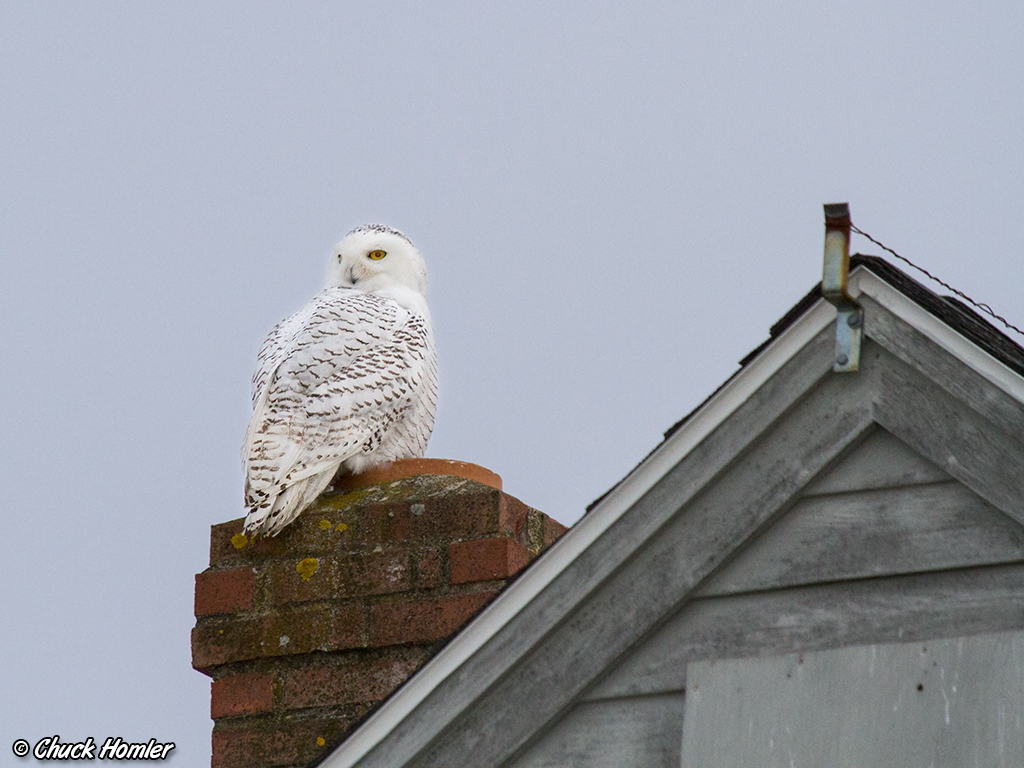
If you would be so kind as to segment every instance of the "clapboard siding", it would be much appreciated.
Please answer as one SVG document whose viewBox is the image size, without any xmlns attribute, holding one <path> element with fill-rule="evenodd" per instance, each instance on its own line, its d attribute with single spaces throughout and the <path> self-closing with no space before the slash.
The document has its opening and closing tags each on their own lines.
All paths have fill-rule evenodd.
<svg viewBox="0 0 1024 768">
<path fill-rule="evenodd" d="M 875 427 L 805 487 L 798 502 L 734 560 L 695 589 L 694 596 L 701 597 L 847 579 L 951 569 L 1024 560 L 1024 526 L 1004 514 L 883 428 Z M 886 376 L 893 365 L 905 369 L 905 364 L 875 349 L 876 356 L 889 364 L 879 369 Z"/>
<path fill-rule="evenodd" d="M 578 766 L 588 768 L 678 768 L 683 725 L 684 695 L 676 694 L 625 698 L 618 700 L 579 704 L 539 741 L 528 748 L 520 758 L 505 764 L 506 768 L 565 768 Z"/>
<path fill-rule="evenodd" d="M 864 577 L 941 570 L 1024 560 L 1024 528 L 956 481 L 816 496 L 802 499 L 729 566 L 706 581 L 694 592 L 697 597 Z"/>
<path fill-rule="evenodd" d="M 585 699 L 593 700 L 686 690 L 686 665 L 695 660 L 784 654 L 874 643 L 920 640 L 1024 629 L 1024 564 L 1006 565 L 827 584 L 694 600 L 688 603 L 649 638 L 610 670 L 608 675 L 586 693 Z"/>
</svg>

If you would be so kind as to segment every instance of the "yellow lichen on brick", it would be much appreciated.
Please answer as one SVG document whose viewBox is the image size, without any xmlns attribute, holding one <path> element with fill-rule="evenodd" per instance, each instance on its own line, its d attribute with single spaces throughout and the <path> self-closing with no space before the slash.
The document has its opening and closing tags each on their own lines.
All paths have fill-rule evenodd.
<svg viewBox="0 0 1024 768">
<path fill-rule="evenodd" d="M 366 499 L 373 496 L 377 488 L 376 486 L 369 486 L 337 495 L 331 495 L 325 494 L 318 499 L 317 505 L 321 507 L 340 511 L 349 506 L 357 505 L 361 503 Z"/>
<path fill-rule="evenodd" d="M 297 564 L 296 569 L 298 573 L 302 576 L 303 580 L 308 582 L 319 567 L 318 559 L 314 558 L 305 558 Z"/>
<path fill-rule="evenodd" d="M 324 746 L 326 743 L 325 739 L 322 737 L 317 737 L 316 741 L 319 747 L 320 746 Z"/>
<path fill-rule="evenodd" d="M 336 527 L 337 531 L 342 532 L 343 532 L 347 529 L 347 525 L 344 523 L 339 523 Z"/>
<path fill-rule="evenodd" d="M 237 549 L 242 549 L 246 545 L 248 541 L 247 536 L 243 533 L 239 533 L 232 536 L 231 541 L 232 545 Z"/>
<path fill-rule="evenodd" d="M 318 524 L 319 528 L 322 530 L 328 530 L 332 528 L 332 522 L 326 519 L 321 519 Z"/>
</svg>

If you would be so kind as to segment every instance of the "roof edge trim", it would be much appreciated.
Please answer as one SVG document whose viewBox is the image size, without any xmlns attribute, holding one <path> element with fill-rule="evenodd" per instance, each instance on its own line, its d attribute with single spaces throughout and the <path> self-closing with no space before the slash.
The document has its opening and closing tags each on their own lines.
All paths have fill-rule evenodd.
<svg viewBox="0 0 1024 768">
<path fill-rule="evenodd" d="M 859 266 L 850 274 L 850 293 L 855 298 L 865 294 L 913 326 L 924 335 L 1019 402 L 1024 402 L 1024 379 L 989 353 L 880 278 L 864 266 Z"/>
</svg>

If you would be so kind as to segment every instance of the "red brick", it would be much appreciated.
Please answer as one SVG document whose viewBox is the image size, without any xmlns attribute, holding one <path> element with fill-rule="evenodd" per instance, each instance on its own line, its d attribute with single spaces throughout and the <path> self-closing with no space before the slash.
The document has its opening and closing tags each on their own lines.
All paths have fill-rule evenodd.
<svg viewBox="0 0 1024 768">
<path fill-rule="evenodd" d="M 518 500 L 495 489 L 474 483 L 455 490 L 445 487 L 445 478 L 436 478 L 436 488 L 412 488 L 416 492 L 400 501 L 375 504 L 357 497 L 338 508 L 346 496 L 324 497 L 275 537 L 250 540 L 241 548 L 236 548 L 232 539 L 242 531 L 243 519 L 237 519 L 211 527 L 210 564 L 215 565 L 233 561 L 250 562 L 267 556 L 310 555 L 350 549 L 357 541 L 363 545 L 391 545 L 409 540 L 436 541 L 499 535 L 517 537 L 529 508 Z M 336 530 L 341 522 L 345 524 L 345 532 Z M 329 528 L 321 526 L 323 519 L 332 524 Z"/>
<path fill-rule="evenodd" d="M 212 526 L 210 560 L 217 570 L 198 575 L 196 582 L 197 625 L 193 631 L 193 664 L 197 669 L 223 677 L 211 686 L 215 768 L 300 767 L 328 749 L 343 731 L 396 688 L 429 656 L 433 642 L 447 637 L 467 623 L 497 592 L 474 592 L 487 580 L 503 580 L 527 563 L 530 555 L 555 540 L 566 529 L 517 500 L 485 485 L 425 475 L 376 488 L 325 495 L 276 537 L 241 542 L 242 519 Z M 261 660 L 258 672 L 224 676 L 228 665 Z M 306 582 L 295 565 L 308 558 L 317 558 L 317 568 Z M 263 670 L 273 663 L 273 678 Z"/>
<path fill-rule="evenodd" d="M 265 619 L 265 656 L 278 656 L 308 653 L 315 651 L 333 651 L 365 646 L 366 622 L 362 605 L 326 607 L 313 606 L 280 611 Z"/>
<path fill-rule="evenodd" d="M 489 591 L 426 600 L 374 605 L 371 609 L 370 630 L 370 645 L 377 646 L 430 642 L 446 637 L 462 626 L 484 605 L 498 593 Z"/>
<path fill-rule="evenodd" d="M 441 553 L 434 549 L 424 549 L 419 552 L 418 573 L 416 584 L 417 589 L 424 590 L 437 588 L 442 584 L 443 578 L 442 570 Z"/>
<path fill-rule="evenodd" d="M 242 722 L 229 725 L 217 723 L 212 735 L 212 768 L 244 768 L 304 765 L 332 747 L 334 743 L 350 725 L 350 719 L 336 716 L 297 721 L 267 720 L 263 722 Z"/>
<path fill-rule="evenodd" d="M 447 541 L 464 538 L 478 537 L 498 533 L 500 529 L 500 503 L 503 495 L 500 491 L 484 486 L 478 486 L 477 490 L 471 493 L 443 497 L 427 503 L 425 511 L 419 518 L 424 538 Z"/>
<path fill-rule="evenodd" d="M 410 537 L 412 525 L 411 503 L 399 503 L 377 504 L 361 510 L 357 521 L 360 546 L 368 551 L 375 545 L 389 545 L 406 542 Z"/>
<path fill-rule="evenodd" d="M 450 541 L 454 539 L 476 537 L 499 533 L 502 492 L 478 484 L 472 492 L 454 493 L 413 501 L 409 500 L 377 505 L 362 511 L 359 521 L 359 541 L 363 547 L 371 548 L 375 545 L 389 546 L 396 542 L 417 541 Z M 418 511 L 411 510 L 415 504 Z"/>
<path fill-rule="evenodd" d="M 329 608 L 314 607 L 282 610 L 265 617 L 222 622 L 205 623 L 193 628 L 192 635 L 193 667 L 202 672 L 217 666 L 247 660 L 308 653 L 319 650 L 332 651 L 365 646 L 366 629 L 364 612 L 361 606 L 336 606 Z"/>
<path fill-rule="evenodd" d="M 255 544 L 255 549 L 271 556 L 283 556 L 296 555 L 302 557 L 323 553 L 348 550 L 351 536 L 348 530 L 352 515 L 347 510 L 343 512 L 318 502 L 289 525 L 276 537 L 259 539 Z M 340 524 L 343 530 L 337 529 Z"/>
<path fill-rule="evenodd" d="M 192 643 L 192 664 L 195 669 L 206 672 L 213 667 L 233 662 L 262 656 L 262 641 L 264 621 L 258 618 L 238 619 L 228 622 L 206 622 L 193 628 L 191 637 Z"/>
<path fill-rule="evenodd" d="M 455 584 L 506 578 L 521 570 L 530 561 L 530 552 L 526 547 L 508 538 L 501 537 L 481 540 L 454 543 L 450 545 L 449 556 L 451 567 L 450 583 Z"/>
<path fill-rule="evenodd" d="M 330 555 L 317 557 L 315 570 L 306 573 L 308 579 L 296 568 L 304 559 L 291 559 L 275 562 L 270 570 L 273 600 L 276 605 L 367 595 L 382 594 L 408 590 L 412 586 L 408 551 L 403 549 L 379 553 L 344 555 Z"/>
<path fill-rule="evenodd" d="M 251 566 L 223 571 L 208 571 L 195 575 L 195 616 L 201 616 L 222 613 L 234 613 L 252 609 L 254 602 L 254 574 Z"/>
<path fill-rule="evenodd" d="M 423 661 L 427 652 L 424 648 L 398 648 L 398 652 L 382 658 L 354 662 L 341 665 L 316 666 L 284 671 L 283 701 L 285 709 L 294 709 L 329 706 L 351 703 L 371 702 L 385 698 L 401 685 Z"/>
<path fill-rule="evenodd" d="M 519 500 L 506 494 L 501 494 L 498 504 L 498 532 L 510 538 L 522 541 L 527 532 L 525 530 L 531 508 Z"/>
<path fill-rule="evenodd" d="M 244 540 L 238 537 L 242 532 L 244 519 L 240 518 L 211 527 L 210 565 L 233 563 L 256 563 L 269 557 L 296 555 L 306 556 L 348 549 L 352 539 L 349 520 L 353 515 L 347 511 L 343 514 L 337 509 L 318 503 L 291 523 L 276 537 L 245 538 L 242 547 L 235 546 Z"/>
<path fill-rule="evenodd" d="M 543 546 L 547 548 L 556 541 L 570 529 L 557 521 L 545 515 L 543 517 Z"/>
<path fill-rule="evenodd" d="M 211 527 L 211 566 L 233 563 L 255 563 L 269 556 L 287 555 L 292 551 L 321 551 L 325 549 L 321 541 L 330 541 L 330 537 L 319 536 L 303 537 L 302 533 L 307 533 L 316 526 L 303 514 L 286 528 L 283 533 L 275 537 L 250 537 L 242 534 L 244 518 L 240 518 L 220 524 Z"/>
<path fill-rule="evenodd" d="M 233 545 L 232 541 L 233 537 L 242 532 L 244 517 L 211 526 L 210 554 L 210 566 L 234 560 L 245 561 L 244 550 L 240 550 Z"/>
<path fill-rule="evenodd" d="M 248 673 L 246 674 L 232 675 L 213 682 L 211 686 L 211 717 L 215 719 L 268 712 L 272 711 L 272 679 L 269 674 L 259 673 Z"/>
</svg>

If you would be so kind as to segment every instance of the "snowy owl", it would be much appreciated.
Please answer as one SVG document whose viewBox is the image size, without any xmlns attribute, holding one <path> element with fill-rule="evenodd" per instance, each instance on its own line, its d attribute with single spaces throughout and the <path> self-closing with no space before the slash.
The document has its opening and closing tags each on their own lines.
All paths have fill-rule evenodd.
<svg viewBox="0 0 1024 768">
<path fill-rule="evenodd" d="M 246 533 L 275 536 L 317 498 L 340 469 L 354 474 L 398 459 L 422 457 L 432 430 L 437 396 L 436 361 L 431 322 L 426 300 L 426 271 L 422 255 L 403 233 L 380 224 L 354 228 L 333 248 L 326 287 L 300 311 L 275 326 L 259 351 L 252 392 L 254 410 L 244 442 Z"/>
</svg>

